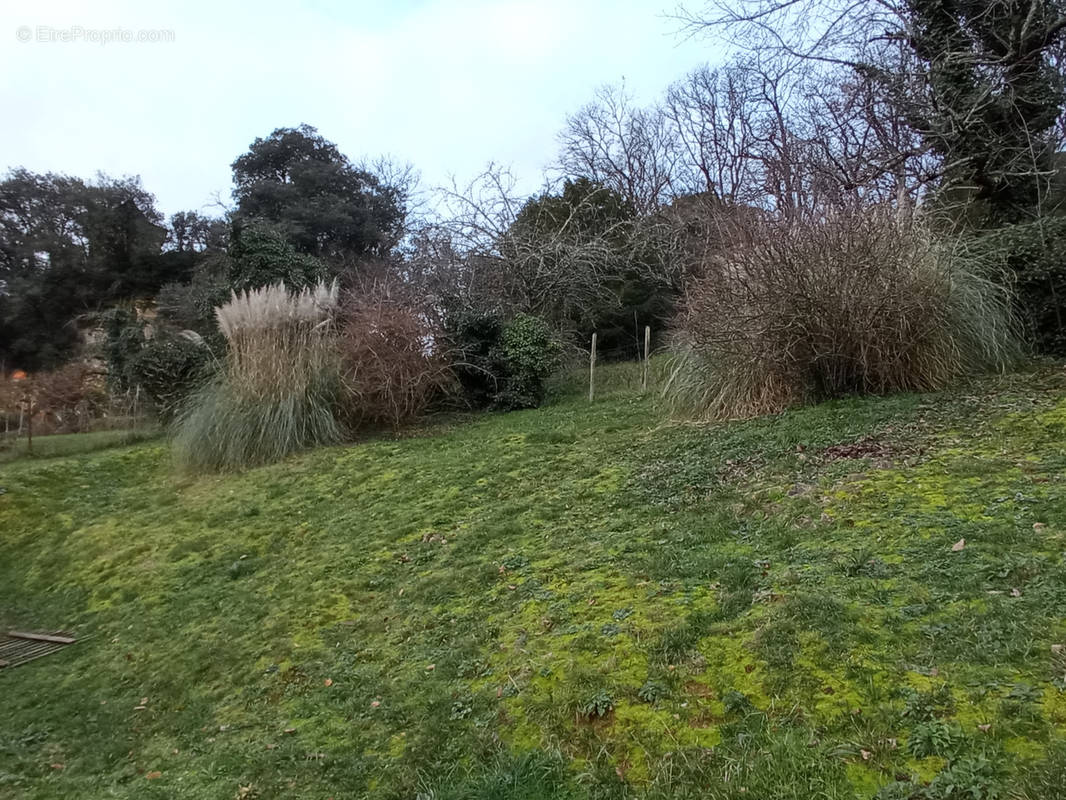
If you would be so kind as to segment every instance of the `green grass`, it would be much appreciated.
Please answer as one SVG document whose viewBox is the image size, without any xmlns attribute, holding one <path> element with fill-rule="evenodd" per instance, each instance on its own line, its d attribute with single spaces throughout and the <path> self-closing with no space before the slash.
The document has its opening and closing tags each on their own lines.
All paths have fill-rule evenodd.
<svg viewBox="0 0 1066 800">
<path fill-rule="evenodd" d="M 152 439 L 160 434 L 154 425 L 139 429 L 108 430 L 85 433 L 47 435 L 34 437 L 32 454 L 28 448 L 28 441 L 25 436 L 0 444 L 0 464 L 7 463 L 24 458 L 49 458 L 82 454 Z"/>
<path fill-rule="evenodd" d="M 416 435 L 319 450 L 233 476 L 176 477 L 161 441 L 68 458 L 18 461 L 0 469 L 0 623 L 39 629 L 70 629 L 87 639 L 62 652 L 0 674 L 0 796 L 7 798 L 607 798 L 1047 798 L 1060 796 L 1066 769 L 1066 657 L 1051 647 L 1066 642 L 1066 379 L 1048 371 L 968 385 L 950 393 L 844 400 L 742 423 L 712 426 L 668 425 L 648 397 L 621 391 L 590 406 L 578 394 L 544 409 L 431 425 Z"/>
</svg>

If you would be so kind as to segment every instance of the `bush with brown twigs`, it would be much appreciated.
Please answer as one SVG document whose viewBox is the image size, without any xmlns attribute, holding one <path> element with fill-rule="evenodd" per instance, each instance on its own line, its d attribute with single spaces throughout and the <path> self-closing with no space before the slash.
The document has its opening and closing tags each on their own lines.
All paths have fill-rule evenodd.
<svg viewBox="0 0 1066 800">
<path fill-rule="evenodd" d="M 421 416 L 433 401 L 453 383 L 449 365 L 440 349 L 443 339 L 429 319 L 414 305 L 402 299 L 389 297 L 385 291 L 379 289 L 348 295 L 343 308 L 337 345 L 340 353 L 347 414 L 353 428 L 363 424 L 399 426 Z"/>
<path fill-rule="evenodd" d="M 749 219 L 729 250 L 704 267 L 688 288 L 675 323 L 676 361 L 664 394 L 678 416 L 700 419 L 736 418 L 776 412 L 791 406 L 845 395 L 934 390 L 963 375 L 1006 368 L 1019 353 L 1009 292 L 954 241 L 935 238 L 923 224 L 890 209 L 869 207 L 838 212 L 816 220 Z"/>
</svg>

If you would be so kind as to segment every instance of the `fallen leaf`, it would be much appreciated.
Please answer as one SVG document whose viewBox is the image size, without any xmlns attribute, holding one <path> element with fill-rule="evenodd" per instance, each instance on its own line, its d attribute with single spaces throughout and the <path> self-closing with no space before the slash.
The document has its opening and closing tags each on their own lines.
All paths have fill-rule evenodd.
<svg viewBox="0 0 1066 800">
<path fill-rule="evenodd" d="M 157 779 L 163 776 L 160 771 L 152 771 L 147 773 L 145 777 L 150 780 Z"/>
<path fill-rule="evenodd" d="M 965 546 L 966 543 L 965 538 L 962 538 L 952 546 L 951 551 L 956 552 L 961 551 Z"/>
<path fill-rule="evenodd" d="M 333 683 L 332 679 L 328 678 L 327 677 L 324 681 L 324 685 L 325 687 L 329 687 L 333 685 Z"/>
</svg>

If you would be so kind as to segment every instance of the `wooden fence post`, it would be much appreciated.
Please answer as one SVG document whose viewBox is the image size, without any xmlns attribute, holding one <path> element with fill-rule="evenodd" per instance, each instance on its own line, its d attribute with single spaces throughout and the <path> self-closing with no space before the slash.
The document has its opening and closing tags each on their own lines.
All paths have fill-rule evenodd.
<svg viewBox="0 0 1066 800">
<path fill-rule="evenodd" d="M 33 451 L 33 415 L 34 409 L 32 395 L 27 402 L 27 437 L 27 453 L 32 455 Z"/>
<path fill-rule="evenodd" d="M 591 342 L 589 378 L 589 402 L 594 401 L 594 374 L 596 358 L 597 334 L 593 332 Z"/>
<path fill-rule="evenodd" d="M 647 392 L 649 367 L 649 356 L 651 331 L 650 326 L 645 326 L 644 345 L 644 351 L 642 383 L 642 393 Z"/>
</svg>

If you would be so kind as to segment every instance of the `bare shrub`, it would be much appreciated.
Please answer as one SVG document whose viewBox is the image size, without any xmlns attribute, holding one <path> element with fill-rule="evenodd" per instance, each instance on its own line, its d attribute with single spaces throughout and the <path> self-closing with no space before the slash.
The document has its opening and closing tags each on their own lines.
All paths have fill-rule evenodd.
<svg viewBox="0 0 1066 800">
<path fill-rule="evenodd" d="M 688 288 L 675 324 L 678 355 L 665 393 L 677 413 L 696 418 L 742 417 L 775 412 L 796 404 L 852 394 L 938 389 L 962 374 L 1005 368 L 1018 352 L 1008 292 L 983 274 L 981 263 L 967 262 L 951 240 L 937 240 L 921 225 L 884 206 L 840 210 L 816 219 L 752 217 L 745 222 L 745 236 L 732 236 L 733 247 L 699 270 Z"/>
<path fill-rule="evenodd" d="M 84 362 L 72 362 L 51 371 L 33 374 L 27 387 L 33 396 L 35 413 L 41 417 L 38 427 L 38 433 L 77 432 L 88 430 L 93 419 L 103 414 L 107 409 L 109 399 L 103 375 Z"/>
<path fill-rule="evenodd" d="M 453 382 L 446 358 L 440 349 L 442 337 L 429 317 L 407 298 L 391 296 L 383 286 L 346 296 L 342 309 L 338 343 L 345 392 L 348 396 L 346 410 L 353 428 L 365 423 L 398 426 L 423 414 L 433 400 Z"/>
</svg>

